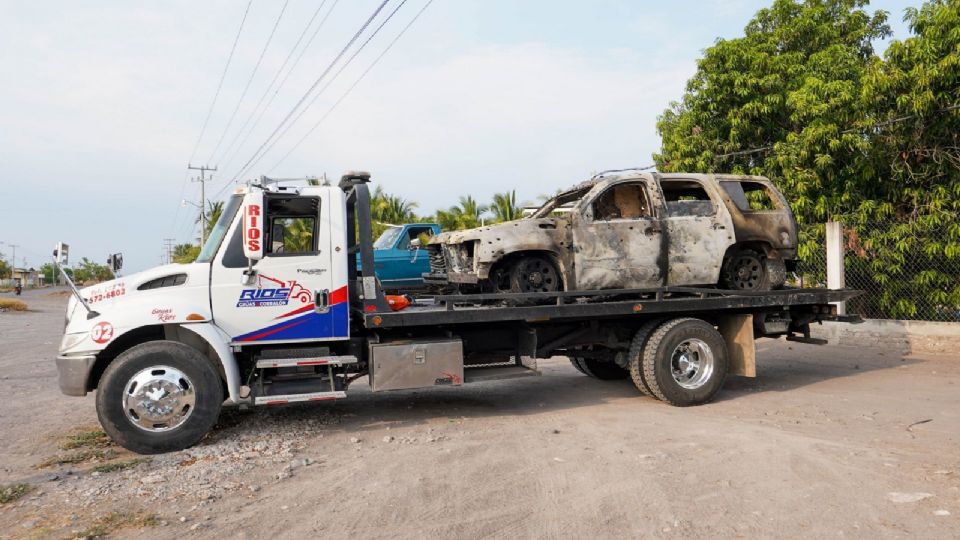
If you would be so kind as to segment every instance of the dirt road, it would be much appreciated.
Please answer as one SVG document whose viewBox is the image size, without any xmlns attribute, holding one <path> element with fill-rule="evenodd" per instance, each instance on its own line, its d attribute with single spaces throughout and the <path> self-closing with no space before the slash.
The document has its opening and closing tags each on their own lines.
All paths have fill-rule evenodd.
<svg viewBox="0 0 960 540">
<path fill-rule="evenodd" d="M 58 394 L 54 362 L 66 299 L 43 292 L 25 292 L 31 313 L 0 313 L 0 484 L 28 484 L 26 495 L 0 506 L 0 537 L 66 537 L 105 533 L 118 537 L 195 538 L 328 537 L 677 537 L 692 538 L 767 537 L 866 538 L 911 536 L 937 538 L 960 537 L 960 357 L 955 355 L 902 356 L 870 349 L 761 341 L 758 379 L 730 378 L 716 402 L 695 408 L 677 409 L 639 395 L 628 381 L 606 382 L 583 377 L 562 358 L 541 362 L 542 378 L 373 395 L 358 380 L 349 398 L 335 404 L 224 413 L 220 427 L 197 448 L 141 461 L 97 437 L 93 396 L 70 398 Z"/>
</svg>

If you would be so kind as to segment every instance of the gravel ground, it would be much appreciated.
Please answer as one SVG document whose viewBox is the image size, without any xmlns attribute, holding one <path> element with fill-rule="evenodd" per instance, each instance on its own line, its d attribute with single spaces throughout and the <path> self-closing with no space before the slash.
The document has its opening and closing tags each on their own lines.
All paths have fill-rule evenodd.
<svg viewBox="0 0 960 540">
<path fill-rule="evenodd" d="M 715 403 L 679 410 L 641 396 L 627 381 L 605 382 L 583 377 L 561 358 L 541 362 L 544 377 L 417 391 L 371 394 L 359 380 L 347 400 L 332 404 L 224 412 L 216 430 L 196 448 L 142 460 L 98 437 L 93 395 L 73 399 L 58 394 L 54 362 L 66 297 L 44 291 L 24 292 L 31 311 L 0 313 L 0 434 L 0 484 L 27 484 L 29 491 L 20 499 L 0 505 L 0 538 L 67 538 L 86 535 L 159 538 L 204 537 L 240 538 L 329 536 L 334 537 L 693 537 L 960 537 L 960 359 L 955 355 L 902 356 L 879 350 L 832 346 L 818 347 L 775 341 L 761 341 L 758 379 L 731 378 Z"/>
</svg>

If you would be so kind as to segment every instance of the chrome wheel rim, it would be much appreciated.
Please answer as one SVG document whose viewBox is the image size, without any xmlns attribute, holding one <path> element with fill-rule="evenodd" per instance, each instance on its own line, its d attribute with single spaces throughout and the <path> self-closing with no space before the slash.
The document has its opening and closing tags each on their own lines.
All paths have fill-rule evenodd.
<svg viewBox="0 0 960 540">
<path fill-rule="evenodd" d="M 140 371 L 129 380 L 125 386 L 122 401 L 123 409 L 127 418 L 134 426 L 149 432 L 160 432 L 172 430 L 182 425 L 191 415 L 195 406 L 195 392 L 193 383 L 186 374 L 179 370 L 168 366 L 154 366 Z"/>
<path fill-rule="evenodd" d="M 711 348 L 703 340 L 692 338 L 680 343 L 674 350 L 671 356 L 671 373 L 676 383 L 683 388 L 692 390 L 700 388 L 710 380 L 715 368 L 715 358 Z"/>
</svg>

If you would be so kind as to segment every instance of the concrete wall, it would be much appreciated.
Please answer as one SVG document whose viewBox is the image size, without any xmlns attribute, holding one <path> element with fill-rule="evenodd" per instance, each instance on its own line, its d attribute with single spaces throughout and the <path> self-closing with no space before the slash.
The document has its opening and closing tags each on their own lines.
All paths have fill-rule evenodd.
<svg viewBox="0 0 960 540">
<path fill-rule="evenodd" d="M 861 324 L 854 324 L 826 322 L 821 325 L 811 324 L 811 336 L 826 339 L 835 344 L 887 349 L 899 353 L 924 353 L 951 354 L 960 359 L 960 323 L 954 323 L 876 319 L 869 319 Z"/>
</svg>

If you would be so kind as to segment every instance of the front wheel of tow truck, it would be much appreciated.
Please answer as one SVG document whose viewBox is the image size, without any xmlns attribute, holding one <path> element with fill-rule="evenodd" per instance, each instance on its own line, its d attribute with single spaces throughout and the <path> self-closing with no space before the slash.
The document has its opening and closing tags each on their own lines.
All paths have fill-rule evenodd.
<svg viewBox="0 0 960 540">
<path fill-rule="evenodd" d="M 643 347 L 642 362 L 642 380 L 655 397 L 674 406 L 689 406 L 709 402 L 722 387 L 728 371 L 728 356 L 724 339 L 712 325 L 702 320 L 693 318 L 678 318 L 663 323 L 651 334 Z M 631 373 L 639 369 L 640 358 L 631 358 Z"/>
<path fill-rule="evenodd" d="M 96 398 L 96 407 L 100 423 L 107 434 L 122 447 L 140 454 L 155 454 L 185 449 L 199 442 L 216 423 L 224 397 L 220 376 L 207 358 L 194 349 L 181 343 L 169 341 L 154 341 L 135 346 L 119 356 L 108 366 L 99 383 Z"/>
</svg>

